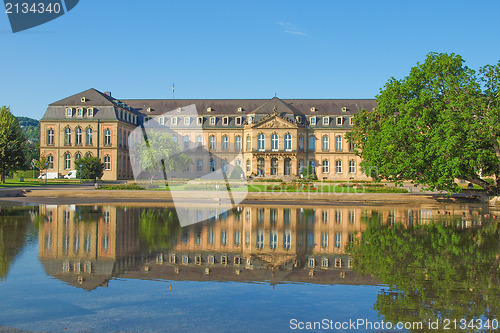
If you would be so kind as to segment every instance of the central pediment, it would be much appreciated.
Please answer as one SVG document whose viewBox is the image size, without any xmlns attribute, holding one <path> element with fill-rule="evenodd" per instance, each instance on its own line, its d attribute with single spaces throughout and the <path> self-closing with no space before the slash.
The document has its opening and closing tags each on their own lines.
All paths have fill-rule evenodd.
<svg viewBox="0 0 500 333">
<path fill-rule="evenodd" d="M 257 129 L 261 129 L 270 128 L 277 129 L 282 128 L 286 129 L 297 128 L 297 125 L 287 120 L 282 118 L 276 114 L 268 116 L 262 120 L 254 125 L 252 128 Z"/>
</svg>

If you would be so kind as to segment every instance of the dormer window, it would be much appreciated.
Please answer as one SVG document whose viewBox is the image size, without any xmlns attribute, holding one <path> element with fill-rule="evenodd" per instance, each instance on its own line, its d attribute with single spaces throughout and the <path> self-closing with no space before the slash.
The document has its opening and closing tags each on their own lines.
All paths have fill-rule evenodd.
<svg viewBox="0 0 500 333">
<path fill-rule="evenodd" d="M 316 117 L 310 117 L 310 125 L 316 125 Z"/>
<path fill-rule="evenodd" d="M 151 112 L 152 110 L 152 108 L 148 107 L 147 110 L 147 112 Z"/>
<path fill-rule="evenodd" d="M 87 101 L 86 97 L 81 97 L 81 102 L 84 103 Z"/>
<path fill-rule="evenodd" d="M 161 125 L 165 125 L 165 118 L 164 117 L 160 117 L 159 120 L 159 124 Z"/>
<path fill-rule="evenodd" d="M 243 110 L 243 108 L 242 107 L 238 107 L 237 111 L 240 112 L 244 111 Z"/>
<path fill-rule="evenodd" d="M 346 107 L 342 107 L 342 112 L 346 112 L 347 110 L 347 108 Z"/>
<path fill-rule="evenodd" d="M 296 122 L 300 124 L 302 120 L 300 116 L 296 116 Z"/>
<path fill-rule="evenodd" d="M 329 126 L 329 117 L 323 117 L 323 125 L 327 126 L 328 124 Z"/>
<path fill-rule="evenodd" d="M 203 123 L 203 117 L 199 116 L 198 118 L 197 116 L 197 125 L 202 125 Z"/>
<path fill-rule="evenodd" d="M 88 108 L 87 111 L 87 117 L 93 117 L 94 115 L 94 108 Z"/>
<path fill-rule="evenodd" d="M 242 117 L 236 117 L 235 120 L 236 125 L 241 125 L 242 123 Z"/>
<path fill-rule="evenodd" d="M 171 124 L 173 125 L 177 125 L 177 117 L 172 117 L 171 120 Z"/>
<path fill-rule="evenodd" d="M 343 117 L 337 117 L 336 119 L 336 123 L 339 127 L 340 126 L 343 124 Z"/>
<path fill-rule="evenodd" d="M 190 125 L 190 118 L 189 117 L 185 117 L 184 120 L 184 125 Z"/>
<path fill-rule="evenodd" d="M 73 115 L 73 109 L 71 108 L 66 108 L 66 117 L 72 117 Z"/>
<path fill-rule="evenodd" d="M 310 110 L 311 112 L 315 112 L 316 110 L 316 108 L 315 107 L 311 107 Z"/>
<path fill-rule="evenodd" d="M 206 111 L 208 112 L 212 112 L 212 108 L 211 107 L 207 107 Z"/>
<path fill-rule="evenodd" d="M 222 122 L 223 120 L 223 125 L 228 125 L 229 122 L 229 118 L 227 117 L 223 117 Z"/>
<path fill-rule="evenodd" d="M 216 123 L 216 117 L 211 117 L 210 120 L 210 125 L 215 125 Z"/>
<path fill-rule="evenodd" d="M 351 117 L 349 119 L 349 125 L 352 125 L 350 126 L 354 125 L 353 119 L 355 118 Z"/>
<path fill-rule="evenodd" d="M 177 110 L 177 112 L 181 112 L 182 108 L 180 107 L 178 107 Z"/>
<path fill-rule="evenodd" d="M 83 108 L 77 108 L 77 117 L 83 117 Z"/>
</svg>

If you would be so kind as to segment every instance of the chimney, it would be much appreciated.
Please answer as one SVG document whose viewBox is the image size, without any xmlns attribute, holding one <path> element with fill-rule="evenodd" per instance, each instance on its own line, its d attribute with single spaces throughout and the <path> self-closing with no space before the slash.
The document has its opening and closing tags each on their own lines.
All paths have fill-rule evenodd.
<svg viewBox="0 0 500 333">
<path fill-rule="evenodd" d="M 107 91 L 108 92 L 104 92 L 104 94 L 110 97 L 111 97 L 111 92 Z"/>
</svg>

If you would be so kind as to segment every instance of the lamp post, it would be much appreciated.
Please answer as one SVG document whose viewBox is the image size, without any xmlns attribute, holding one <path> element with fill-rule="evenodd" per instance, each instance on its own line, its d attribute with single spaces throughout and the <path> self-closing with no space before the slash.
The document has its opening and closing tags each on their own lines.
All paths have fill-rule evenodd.
<svg viewBox="0 0 500 333">
<path fill-rule="evenodd" d="M 79 171 L 80 181 L 80 185 L 82 182 L 82 175 L 81 177 L 82 170 L 82 166 L 80 163 L 79 168 L 80 168 Z"/>
<path fill-rule="evenodd" d="M 47 170 L 48 164 L 46 161 L 45 166 L 45 184 L 47 184 Z"/>
</svg>

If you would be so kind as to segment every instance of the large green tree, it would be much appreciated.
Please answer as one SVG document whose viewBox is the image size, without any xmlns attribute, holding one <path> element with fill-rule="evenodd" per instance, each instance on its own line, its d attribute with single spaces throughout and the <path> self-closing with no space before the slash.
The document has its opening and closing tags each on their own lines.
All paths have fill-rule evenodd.
<svg viewBox="0 0 500 333">
<path fill-rule="evenodd" d="M 464 65 L 464 61 L 458 54 L 430 53 L 424 62 L 412 68 L 409 75 L 402 79 L 390 78 L 377 97 L 377 108 L 373 110 L 363 110 L 354 117 L 354 129 L 347 137 L 357 145 L 357 152 L 364 160 L 362 166 L 367 174 L 377 179 L 382 178 L 398 182 L 410 181 L 440 190 L 457 191 L 456 178 L 463 179 L 483 187 L 491 194 L 498 194 L 500 190 L 500 98 L 499 94 L 500 80 L 500 63 L 483 67 L 478 73 Z M 491 185 L 484 177 L 493 177 L 494 181 Z"/>
<path fill-rule="evenodd" d="M 77 178 L 94 180 L 97 178 L 102 178 L 104 169 L 104 165 L 101 161 L 99 157 L 87 156 L 76 161 L 75 161 L 77 173 Z"/>
<path fill-rule="evenodd" d="M 1 181 L 5 184 L 5 177 L 8 172 L 15 171 L 24 165 L 26 156 L 25 152 L 27 148 L 25 136 L 16 117 L 11 113 L 9 108 L 3 105 L 0 109 L 0 171 Z"/>
</svg>

